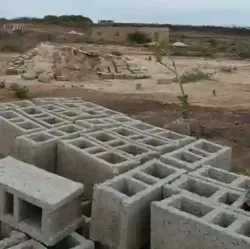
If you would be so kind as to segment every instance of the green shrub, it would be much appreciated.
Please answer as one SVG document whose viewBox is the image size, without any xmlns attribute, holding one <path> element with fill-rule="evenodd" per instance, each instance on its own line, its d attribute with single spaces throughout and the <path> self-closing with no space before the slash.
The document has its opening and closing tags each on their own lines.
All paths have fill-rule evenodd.
<svg viewBox="0 0 250 249">
<path fill-rule="evenodd" d="M 212 78 L 211 79 L 211 74 L 203 72 L 199 70 L 192 72 L 187 72 L 180 76 L 180 82 L 183 84 L 187 83 L 200 81 L 203 80 L 211 80 Z"/>
<path fill-rule="evenodd" d="M 137 31 L 133 33 L 129 33 L 127 37 L 128 41 L 133 43 L 142 44 L 151 42 L 152 40 L 147 34 L 142 32 Z"/>
<path fill-rule="evenodd" d="M 29 88 L 26 86 L 20 86 L 19 84 L 15 83 L 13 83 L 12 85 L 11 83 L 10 90 L 14 92 L 15 96 L 20 99 L 24 99 L 28 98 Z"/>
<path fill-rule="evenodd" d="M 250 48 L 249 44 L 239 44 L 235 47 L 235 51 L 240 59 L 245 59 L 250 58 Z"/>
</svg>

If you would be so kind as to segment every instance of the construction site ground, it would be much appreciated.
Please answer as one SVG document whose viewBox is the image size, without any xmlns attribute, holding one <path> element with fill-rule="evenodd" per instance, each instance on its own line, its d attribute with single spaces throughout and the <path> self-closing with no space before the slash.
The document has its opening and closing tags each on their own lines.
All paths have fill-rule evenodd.
<svg viewBox="0 0 250 249">
<path fill-rule="evenodd" d="M 80 96 L 85 100 L 100 104 L 104 106 L 124 113 L 132 117 L 157 126 L 163 127 L 181 117 L 181 109 L 179 106 L 177 97 L 180 91 L 177 83 L 173 82 L 174 75 L 165 68 L 154 61 L 149 61 L 145 59 L 149 54 L 145 48 L 135 48 L 109 45 L 78 44 L 81 48 L 107 53 L 114 51 L 119 51 L 126 57 L 133 62 L 148 70 L 148 74 L 153 77 L 149 79 L 126 80 L 124 79 L 107 80 L 92 76 L 81 82 L 61 81 L 53 81 L 49 84 L 36 82 L 38 80 L 24 80 L 19 76 L 7 76 L 1 75 L 0 78 L 5 78 L 7 86 L 14 83 L 28 86 L 30 91 L 30 98 L 37 97 L 43 97 Z M 212 80 L 185 84 L 185 90 L 189 97 L 192 108 L 192 118 L 204 128 L 204 132 L 203 137 L 216 142 L 233 147 L 233 171 L 240 172 L 250 175 L 250 86 L 250 61 L 246 61 L 222 59 L 213 59 L 182 57 L 175 57 L 176 64 L 181 74 L 188 71 L 198 69 L 212 74 Z M 0 53 L 0 64 L 1 68 L 5 67 L 6 63 L 19 54 L 9 53 Z M 0 89 L 0 102 L 7 101 L 14 99 L 13 93 L 6 89 Z M 233 67 L 237 70 L 230 73 L 222 70 L 225 67 Z M 166 84 L 157 84 L 158 79 L 167 79 Z M 141 89 L 138 89 L 138 84 L 141 84 Z M 216 93 L 214 97 L 214 89 Z"/>
</svg>

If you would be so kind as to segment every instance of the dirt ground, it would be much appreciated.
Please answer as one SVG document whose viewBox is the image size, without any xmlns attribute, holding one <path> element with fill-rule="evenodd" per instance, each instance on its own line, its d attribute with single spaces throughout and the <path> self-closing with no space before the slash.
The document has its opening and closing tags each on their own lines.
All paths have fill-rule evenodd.
<svg viewBox="0 0 250 249">
<path fill-rule="evenodd" d="M 197 58 L 177 57 L 175 58 L 180 74 L 191 70 L 198 69 L 209 73 L 213 73 L 215 79 L 207 81 L 185 84 L 185 90 L 189 96 L 193 112 L 192 117 L 205 128 L 204 138 L 223 144 L 233 147 L 233 170 L 237 172 L 243 172 L 250 175 L 250 156 L 249 152 L 250 144 L 250 76 L 249 72 L 250 66 L 250 61 L 235 61 L 224 59 L 209 59 Z M 130 57 L 131 61 L 147 69 L 152 78 L 140 80 L 101 80 L 97 78 L 91 78 L 83 82 L 53 82 L 49 84 L 37 83 L 37 80 L 29 81 L 24 81 L 18 76 L 4 76 L 8 85 L 12 83 L 26 84 L 30 90 L 30 97 L 55 96 L 80 96 L 85 100 L 94 102 L 115 110 L 128 114 L 130 116 L 160 127 L 170 123 L 181 116 L 181 111 L 178 105 L 177 97 L 179 93 L 179 85 L 171 81 L 174 76 L 162 66 L 152 61 L 147 61 L 145 58 L 147 53 L 143 49 L 112 46 L 95 46 L 88 44 L 80 44 L 85 48 L 102 52 L 121 51 L 124 56 Z M 6 101 L 13 99 L 13 95 L 6 89 L 0 89 L 0 101 Z M 0 54 L 0 67 L 4 67 L 7 61 L 12 58 L 15 54 Z M 231 66 L 236 67 L 236 71 L 232 73 L 226 73 L 221 71 L 221 67 Z M 162 78 L 170 79 L 170 84 L 165 84 L 161 85 L 157 84 L 157 80 Z M 136 90 L 136 84 L 141 84 L 142 90 Z M 213 90 L 216 90 L 216 96 L 213 95 Z"/>
</svg>

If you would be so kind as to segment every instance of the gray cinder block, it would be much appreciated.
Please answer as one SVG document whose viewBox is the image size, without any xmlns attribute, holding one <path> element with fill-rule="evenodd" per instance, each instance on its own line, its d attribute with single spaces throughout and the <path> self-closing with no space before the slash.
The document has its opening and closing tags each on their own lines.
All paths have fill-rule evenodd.
<svg viewBox="0 0 250 249">
<path fill-rule="evenodd" d="M 13 111 L 8 111 L 4 112 L 0 112 L 0 133 L 1 141 L 5 141 L 4 142 L 0 143 L 0 153 L 6 155 L 8 155 L 12 153 L 16 137 L 20 136 L 21 135 L 28 134 L 40 131 L 45 129 L 43 126 L 32 121 Z"/>
<path fill-rule="evenodd" d="M 16 138 L 15 143 L 13 155 L 16 158 L 24 162 L 34 165 L 38 167 L 54 173 L 56 172 L 57 158 L 57 145 L 59 140 L 70 139 L 78 137 L 84 130 L 84 128 L 71 124 L 66 125 L 62 126 L 56 128 L 40 132 L 22 136 Z"/>
<path fill-rule="evenodd" d="M 44 132 L 40 132 L 22 136 L 16 138 L 15 143 L 13 155 L 16 158 L 22 161 L 36 166 L 37 167 L 54 173 L 56 169 L 55 170 L 56 164 L 56 150 L 57 146 L 58 138 L 48 133 Z"/>
<path fill-rule="evenodd" d="M 214 207 L 204 200 L 198 199 L 194 199 L 188 196 L 180 195 L 176 195 L 162 201 L 152 203 L 151 208 L 151 249 L 165 248 L 166 249 L 179 249 L 183 248 L 188 249 L 198 249 L 202 248 L 211 249 L 245 249 L 249 248 L 250 242 L 249 234 L 250 224 L 249 220 L 246 216 L 242 216 L 233 212 Z"/>
<path fill-rule="evenodd" d="M 29 240 L 28 240 L 19 244 L 9 248 L 10 249 L 46 249 L 46 247 L 40 243 L 32 239 L 31 239 Z"/>
<path fill-rule="evenodd" d="M 1 240 L 0 243 L 0 248 L 4 249 L 7 248 L 11 248 L 17 245 L 26 241 L 27 239 L 28 241 L 28 236 L 25 234 L 18 231 L 12 231 L 10 234 L 10 236 Z"/>
<path fill-rule="evenodd" d="M 69 121 L 61 118 L 50 113 L 39 107 L 35 106 L 36 107 L 29 107 L 16 109 L 16 113 L 17 112 L 30 119 L 38 123 L 39 123 L 45 127 L 50 128 L 52 128 L 64 125 L 69 123 Z"/>
<path fill-rule="evenodd" d="M 116 122 L 109 118 L 105 118 L 93 119 L 93 118 L 91 119 L 77 120 L 75 123 L 80 126 L 95 130 L 99 129 L 103 129 L 107 128 L 116 127 L 118 125 L 117 122 Z"/>
<path fill-rule="evenodd" d="M 162 200 L 162 186 L 166 183 L 171 182 L 185 172 L 185 170 L 177 169 L 162 163 L 155 159 L 135 169 L 109 180 L 102 184 L 96 185 L 93 198 L 90 231 L 90 237 L 91 239 L 111 248 L 124 249 L 135 249 L 141 247 L 149 242 L 150 226 L 150 205 L 152 201 L 158 200 Z M 168 195 L 171 196 L 170 192 L 165 190 L 164 198 Z"/>
<path fill-rule="evenodd" d="M 153 136 L 159 139 L 164 140 L 167 142 L 172 143 L 174 143 L 178 146 L 176 147 L 181 147 L 191 143 L 192 141 L 193 143 L 196 139 L 197 138 L 193 137 L 176 133 L 176 132 L 171 131 L 161 128 L 145 123 L 141 122 L 142 121 L 133 120 L 133 121 L 126 123 L 125 126 L 130 129 L 136 130 L 151 136 Z"/>
<path fill-rule="evenodd" d="M 86 239 L 82 236 L 74 232 L 75 233 L 73 233 L 69 235 L 64 239 L 50 249 L 59 249 L 63 248 L 68 249 L 94 249 L 95 247 L 94 242 L 90 240 Z"/>
<path fill-rule="evenodd" d="M 1 171 L 0 180 L 0 220 L 14 227 L 49 246 L 53 245 L 65 237 L 70 233 L 79 227 L 82 221 L 81 212 L 81 200 L 80 196 L 83 192 L 83 185 L 61 177 L 15 159 L 10 156 L 0 160 L 0 167 Z"/>
<path fill-rule="evenodd" d="M 173 163 L 179 164 L 179 166 L 189 170 L 189 171 L 193 171 L 202 166 L 207 164 L 214 167 L 224 169 L 230 171 L 231 167 L 231 155 L 232 151 L 230 147 L 222 146 L 218 145 L 203 139 L 201 139 L 188 145 L 182 148 L 177 150 L 170 153 L 167 153 L 161 156 L 164 162 L 168 163 L 172 162 Z"/>
<path fill-rule="evenodd" d="M 92 199 L 92 195 L 93 189 L 94 184 L 103 182 L 115 176 L 131 169 L 139 165 L 139 162 L 120 154 L 117 152 L 109 150 L 100 144 L 94 142 L 90 140 L 85 137 L 80 137 L 75 139 L 59 141 L 57 149 L 57 173 L 60 175 L 76 181 L 84 183 L 84 194 L 88 199 Z"/>
</svg>

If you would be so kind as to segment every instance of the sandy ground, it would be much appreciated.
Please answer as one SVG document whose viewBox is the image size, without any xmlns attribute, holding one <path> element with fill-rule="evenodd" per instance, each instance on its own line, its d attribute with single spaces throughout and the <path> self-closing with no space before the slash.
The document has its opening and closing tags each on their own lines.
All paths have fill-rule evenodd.
<svg viewBox="0 0 250 249">
<path fill-rule="evenodd" d="M 250 106 L 250 76 L 249 72 L 250 66 L 250 61 L 237 61 L 229 60 L 194 58 L 176 57 L 175 59 L 180 75 L 184 72 L 191 71 L 197 69 L 214 74 L 214 80 L 204 81 L 185 84 L 184 88 L 189 97 L 190 103 L 194 105 L 209 106 L 216 106 L 233 107 L 237 108 Z M 60 88 L 79 87 L 88 89 L 121 94 L 140 94 L 144 97 L 161 101 L 175 103 L 180 92 L 179 85 L 176 83 L 157 85 L 157 79 L 173 79 L 174 75 L 166 68 L 153 61 L 147 61 L 145 55 L 134 54 L 129 56 L 132 62 L 146 68 L 152 77 L 151 79 L 135 80 L 101 80 L 97 78 L 88 78 L 83 82 L 60 82 L 56 81 L 51 84 L 43 84 L 36 81 L 24 81 L 18 76 L 5 76 L 7 83 L 14 83 L 24 84 L 39 91 Z M 231 73 L 227 73 L 220 71 L 221 67 L 227 67 L 229 66 L 236 67 L 238 71 Z M 14 55 L 8 54 L 0 54 L 0 65 L 4 65 L 9 58 Z M 142 84 L 142 90 L 136 90 L 136 84 Z M 214 89 L 216 90 L 216 98 L 213 94 Z M 94 49 L 95 47 L 88 45 L 87 47 Z M 107 51 L 114 49 L 114 45 Z M 133 49 L 128 48 L 129 52 Z M 171 63 L 166 60 L 166 63 Z"/>
<path fill-rule="evenodd" d="M 250 157 L 249 153 L 250 143 L 250 76 L 249 71 L 250 65 L 249 61 L 216 60 L 212 59 L 176 57 L 175 60 L 180 73 L 199 68 L 199 69 L 210 73 L 214 73 L 214 80 L 184 84 L 185 90 L 188 94 L 193 111 L 193 118 L 205 128 L 204 138 L 233 147 L 233 170 L 250 174 Z M 162 66 L 152 61 L 147 61 L 137 48 L 133 54 L 133 48 L 129 48 L 126 54 L 126 47 L 108 46 L 108 51 L 117 50 L 122 49 L 124 56 L 129 56 L 134 62 L 147 69 L 152 78 L 143 80 L 101 80 L 97 78 L 91 78 L 83 82 L 54 82 L 50 84 L 39 83 L 36 81 L 24 81 L 18 76 L 5 76 L 7 84 L 16 83 L 27 85 L 29 87 L 31 97 L 54 96 L 81 96 L 85 100 L 94 102 L 127 114 L 133 117 L 158 126 L 163 127 L 181 116 L 181 111 L 178 105 L 176 105 L 179 92 L 179 86 L 175 83 L 160 85 L 157 84 L 157 79 L 162 78 L 172 79 L 174 75 Z M 0 89 L 0 101 L 6 101 L 13 99 L 13 95 L 6 89 Z M 15 54 L 0 54 L 0 66 L 3 66 Z M 227 73 L 221 72 L 220 67 L 232 66 L 237 68 L 237 71 L 233 73 Z M 105 47 L 103 46 L 81 45 L 88 47 L 93 50 L 97 47 L 99 51 L 104 51 Z M 136 84 L 142 84 L 142 90 L 136 90 Z M 216 96 L 211 92 L 216 89 Z"/>
</svg>

